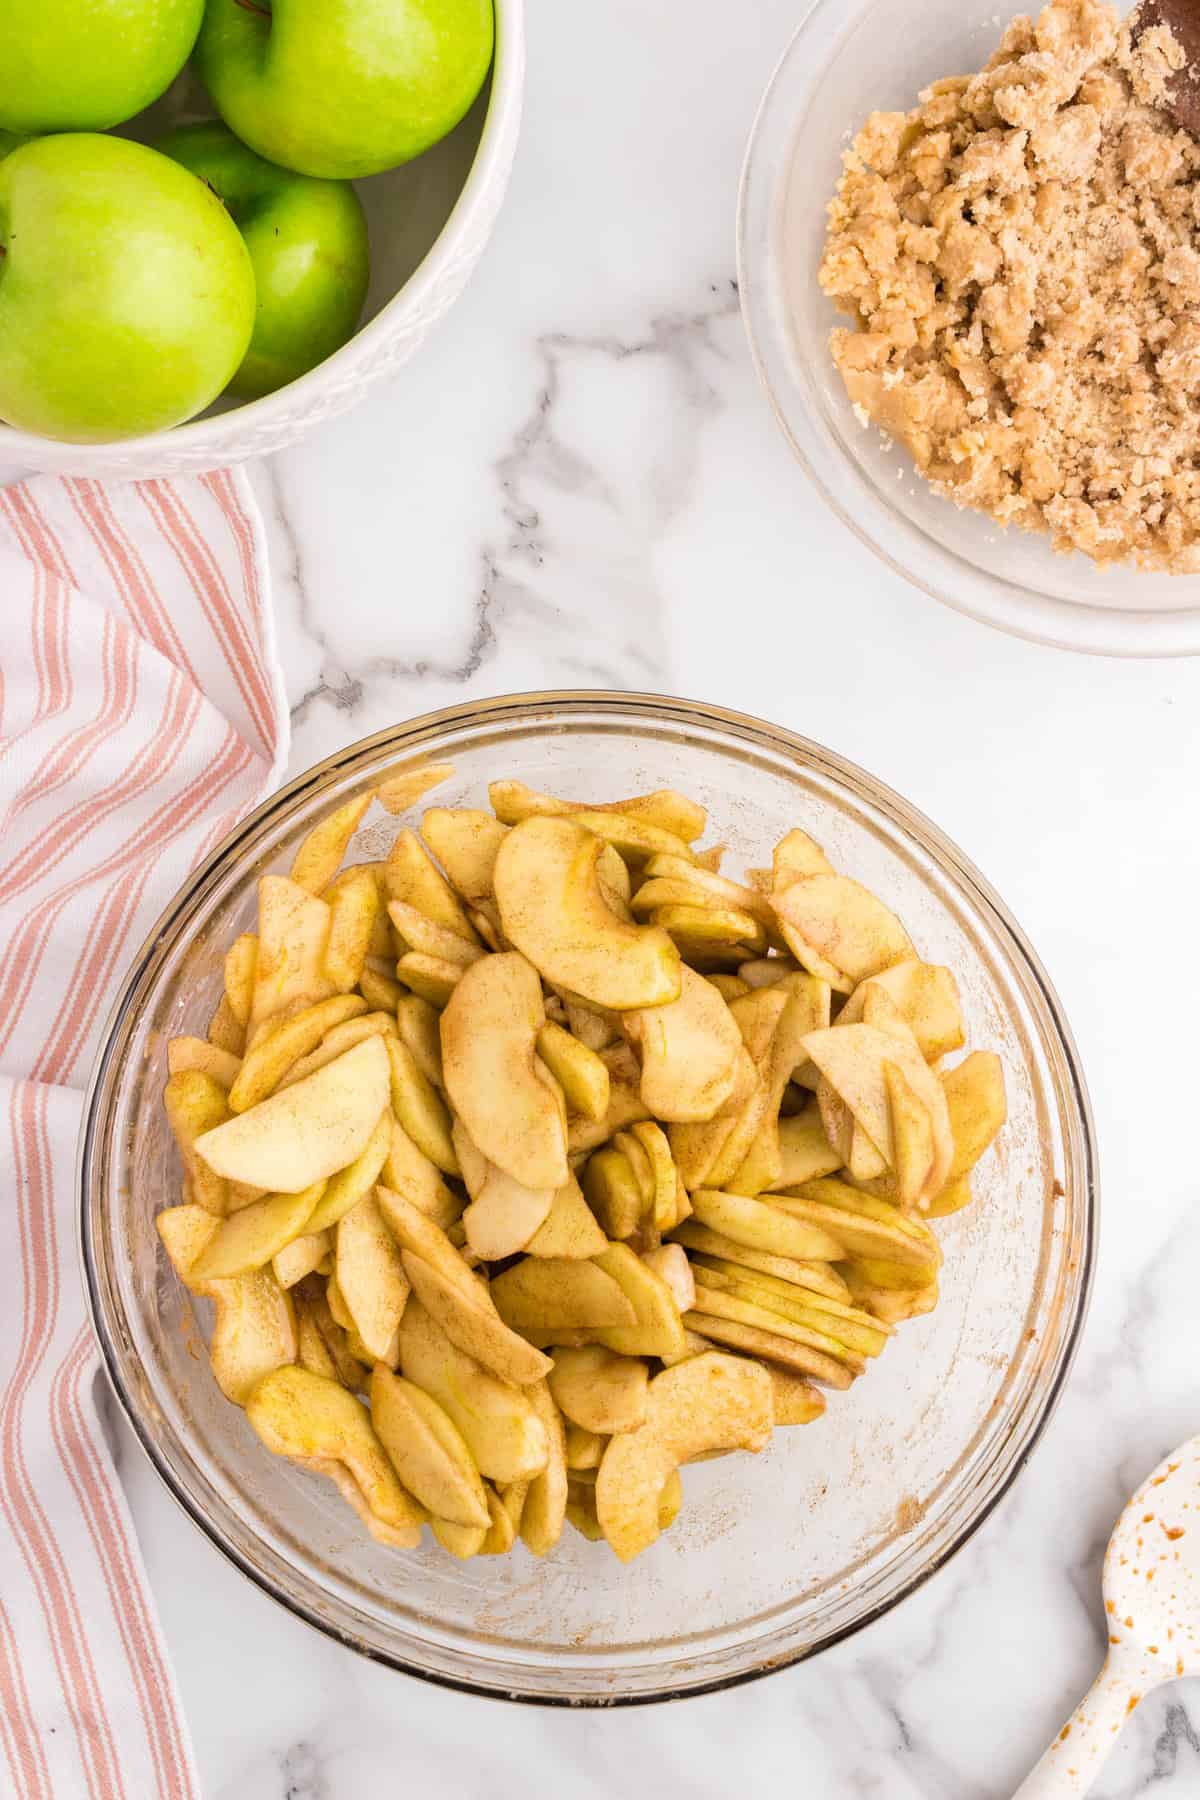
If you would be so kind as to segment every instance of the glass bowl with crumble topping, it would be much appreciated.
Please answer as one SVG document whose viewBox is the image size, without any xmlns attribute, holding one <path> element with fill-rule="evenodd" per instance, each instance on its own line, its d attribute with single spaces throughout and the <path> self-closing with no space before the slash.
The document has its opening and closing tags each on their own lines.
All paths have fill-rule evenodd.
<svg viewBox="0 0 1200 1800">
<path fill-rule="evenodd" d="M 1200 416 L 1188 345 L 1200 339 L 1200 278 L 1199 144 L 1160 110 L 1176 47 L 1155 29 L 1132 48 L 1116 9 L 1098 0 L 1060 0 L 1032 19 L 960 0 L 815 0 L 778 66 L 755 121 L 743 174 L 738 230 L 742 306 L 753 352 L 776 415 L 803 466 L 840 518 L 894 570 L 941 602 L 1026 638 L 1097 653 L 1146 656 L 1200 653 Z"/>
</svg>

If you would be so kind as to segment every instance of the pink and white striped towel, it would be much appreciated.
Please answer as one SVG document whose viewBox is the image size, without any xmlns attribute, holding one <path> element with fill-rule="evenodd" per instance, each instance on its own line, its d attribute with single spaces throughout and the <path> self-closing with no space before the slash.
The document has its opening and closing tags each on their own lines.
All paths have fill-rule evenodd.
<svg viewBox="0 0 1200 1800">
<path fill-rule="evenodd" d="M 0 1272 L 0 1792 L 36 1800 L 198 1800 L 189 1741 L 130 1519 L 96 1413 L 97 1358 L 86 1322 L 76 1254 L 74 1170 L 81 1095 L 116 982 L 159 912 L 188 872 L 277 780 L 287 754 L 287 715 L 275 660 L 262 531 L 246 477 L 221 472 L 204 478 L 111 486 L 43 478 L 0 490 L 0 1209 L 5 1225 Z"/>
</svg>

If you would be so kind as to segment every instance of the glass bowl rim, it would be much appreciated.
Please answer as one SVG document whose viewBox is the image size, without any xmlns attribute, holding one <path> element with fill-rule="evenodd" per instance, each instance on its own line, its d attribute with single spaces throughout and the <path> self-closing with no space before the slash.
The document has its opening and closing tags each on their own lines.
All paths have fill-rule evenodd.
<svg viewBox="0 0 1200 1800">
<path fill-rule="evenodd" d="M 894 574 L 930 598 L 975 621 L 1043 646 L 1100 656 L 1147 659 L 1200 655 L 1200 606 L 1140 610 L 1065 599 L 972 564 L 933 533 L 899 514 L 875 488 L 855 459 L 819 423 L 811 397 L 785 366 L 790 355 L 772 307 L 770 278 L 759 265 L 758 232 L 772 236 L 781 196 L 777 176 L 768 192 L 760 185 L 763 138 L 774 124 L 784 82 L 813 27 L 844 7 L 846 0 L 809 0 L 778 58 L 755 110 L 743 156 L 736 211 L 736 272 L 740 311 L 754 367 L 778 427 L 813 488 L 843 525 Z M 820 466 L 823 457 L 844 470 L 871 512 L 861 519 Z M 795 391 L 795 405 L 786 405 L 781 374 Z M 872 0 L 857 0 L 855 15 L 845 18 L 849 27 Z M 806 425 L 813 442 L 802 442 L 796 418 Z M 876 515 L 886 520 L 887 534 L 879 527 Z M 1182 583 L 1195 578 L 1163 576 Z"/>
<path fill-rule="evenodd" d="M 1091 1105 L 1079 1053 L 1056 990 L 1019 924 L 981 872 L 927 816 L 867 770 L 811 739 L 749 714 L 678 697 L 626 690 L 563 689 L 517 693 L 466 702 L 423 714 L 343 746 L 275 790 L 233 827 L 173 896 L 131 961 L 108 1016 L 83 1102 L 77 1154 L 77 1239 L 88 1317 L 108 1382 L 129 1428 L 167 1492 L 212 1546 L 260 1591 L 317 1632 L 371 1660 L 434 1685 L 484 1698 L 574 1710 L 658 1704 L 726 1691 L 809 1659 L 862 1631 L 902 1605 L 965 1547 L 1005 1498 L 1045 1434 L 1071 1373 L 1089 1310 L 1094 1283 L 1099 1223 L 1098 1149 Z M 92 1243 L 92 1215 L 104 1183 L 101 1165 L 94 1195 L 90 1163 L 111 1084 L 122 1067 L 114 1049 L 144 975 L 173 942 L 181 919 L 247 839 L 310 790 L 387 748 L 401 755 L 460 726 L 545 721 L 550 731 L 563 715 L 585 718 L 596 712 L 727 731 L 753 744 L 798 755 L 878 807 L 940 861 L 974 904 L 998 927 L 1035 985 L 1061 1050 L 1079 1138 L 1083 1209 L 1079 1280 L 1055 1369 L 1026 1424 L 1024 1448 L 944 1547 L 913 1573 L 895 1595 L 808 1644 L 706 1682 L 646 1691 L 575 1696 L 521 1691 L 508 1684 L 465 1678 L 365 1644 L 280 1587 L 236 1548 L 207 1517 L 162 1455 L 122 1374 L 120 1354 L 108 1325 Z"/>
</svg>

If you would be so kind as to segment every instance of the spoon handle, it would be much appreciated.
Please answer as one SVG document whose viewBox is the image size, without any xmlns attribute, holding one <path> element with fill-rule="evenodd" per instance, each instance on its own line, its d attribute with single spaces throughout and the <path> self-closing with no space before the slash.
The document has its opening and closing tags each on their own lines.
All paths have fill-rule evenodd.
<svg viewBox="0 0 1200 1800">
<path fill-rule="evenodd" d="M 1115 1744 L 1121 1728 L 1139 1700 L 1136 1663 L 1110 1654 L 1093 1684 L 1076 1711 L 1017 1792 L 1012 1800 L 1064 1800 L 1086 1794 Z"/>
</svg>

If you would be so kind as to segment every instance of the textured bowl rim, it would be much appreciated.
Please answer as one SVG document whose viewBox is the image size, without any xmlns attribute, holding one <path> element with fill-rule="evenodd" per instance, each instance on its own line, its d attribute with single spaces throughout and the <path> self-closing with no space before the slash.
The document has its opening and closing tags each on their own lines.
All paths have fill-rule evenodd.
<svg viewBox="0 0 1200 1800">
<path fill-rule="evenodd" d="M 226 835 L 164 909 L 131 963 L 109 1015 L 84 1098 L 77 1156 L 77 1237 L 88 1316 L 108 1379 L 128 1426 L 168 1493 L 207 1540 L 261 1591 L 313 1629 L 374 1662 L 444 1688 L 493 1699 L 578 1710 L 657 1704 L 721 1692 L 765 1677 L 835 1647 L 901 1606 L 965 1547 L 1005 1498 L 1042 1440 L 1070 1376 L 1089 1311 L 1094 1282 L 1099 1222 L 1097 1143 L 1090 1101 L 1078 1050 L 1055 989 L 1025 933 L 985 877 L 927 816 L 873 774 L 815 741 L 757 717 L 698 701 L 634 691 L 570 689 L 526 692 L 466 703 L 425 713 L 337 750 L 275 791 Z M 950 1541 L 892 1597 L 820 1639 L 752 1667 L 703 1682 L 645 1692 L 565 1695 L 531 1692 L 485 1679 L 467 1679 L 364 1644 L 291 1594 L 285 1593 L 223 1537 L 165 1463 L 121 1375 L 115 1349 L 103 1321 L 99 1276 L 92 1250 L 90 1163 L 98 1125 L 97 1108 L 118 1035 L 144 971 L 192 898 L 244 838 L 314 783 L 385 746 L 399 753 L 451 728 L 543 713 L 552 733 L 556 716 L 595 709 L 683 724 L 696 721 L 819 759 L 853 789 L 862 783 L 876 803 L 938 854 L 972 899 L 1004 929 L 1038 989 L 1062 1052 L 1079 1133 L 1084 1210 L 1077 1293 L 1052 1379 L 1032 1413 L 1022 1453 Z"/>
<path fill-rule="evenodd" d="M 100 444 L 81 444 L 45 438 L 0 423 L 0 463 L 41 472 L 125 473 L 131 463 L 183 455 L 192 460 L 211 453 L 214 465 L 240 457 L 239 442 L 272 429 L 283 431 L 296 413 L 333 384 L 343 388 L 364 377 L 374 357 L 404 317 L 419 312 L 487 207 L 495 184 L 507 182 L 511 122 L 519 118 L 523 101 L 525 62 L 524 23 L 525 0 L 494 0 L 496 30 L 490 94 L 476 152 L 452 210 L 431 248 L 403 286 L 347 343 L 305 375 L 273 393 L 211 417 L 200 417 L 166 430 Z"/>
<path fill-rule="evenodd" d="M 847 26 L 852 22 L 846 0 L 808 0 L 767 82 L 750 127 L 740 176 L 736 216 L 736 262 L 740 309 L 752 360 L 778 426 L 811 484 L 839 520 L 892 572 L 932 599 L 973 620 L 1043 646 L 1093 655 L 1148 659 L 1200 655 L 1200 606 L 1140 611 L 1071 601 L 1013 582 L 971 564 L 932 535 L 892 513 L 889 518 L 890 543 L 860 517 L 847 497 L 837 492 L 818 465 L 821 438 L 810 401 L 786 368 L 789 357 L 771 303 L 770 282 L 759 266 L 759 238 L 775 234 L 779 196 L 777 179 L 768 193 L 761 187 L 760 154 L 765 133 L 774 125 L 780 87 L 812 28 L 833 13 L 845 13 Z M 886 502 L 876 500 L 863 471 L 847 456 L 844 467 L 866 504 L 886 510 Z M 788 411 L 780 392 L 785 385 L 797 394 L 797 404 Z M 1196 587 L 1196 577 L 1163 575 L 1160 579 Z M 811 441 L 801 441 L 796 416 L 802 413 Z"/>
</svg>

